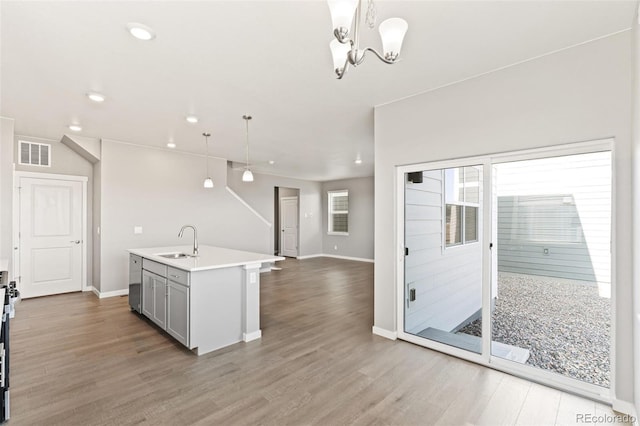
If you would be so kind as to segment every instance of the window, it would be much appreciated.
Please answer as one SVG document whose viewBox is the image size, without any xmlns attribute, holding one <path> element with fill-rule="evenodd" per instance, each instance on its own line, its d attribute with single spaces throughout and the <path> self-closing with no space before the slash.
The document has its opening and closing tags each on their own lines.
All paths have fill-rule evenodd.
<svg viewBox="0 0 640 426">
<path fill-rule="evenodd" d="M 481 166 L 464 167 L 444 169 L 445 215 L 445 227 L 444 231 L 445 247 L 467 244 L 478 241 L 478 214 L 480 198 Z"/>
<path fill-rule="evenodd" d="M 348 235 L 348 190 L 342 190 L 338 191 L 328 191 L 328 234 L 337 235 Z"/>
</svg>

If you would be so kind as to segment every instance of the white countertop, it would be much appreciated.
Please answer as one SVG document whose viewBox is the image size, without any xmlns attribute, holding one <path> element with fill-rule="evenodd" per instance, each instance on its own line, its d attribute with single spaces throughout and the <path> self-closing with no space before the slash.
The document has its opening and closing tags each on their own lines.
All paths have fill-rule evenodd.
<svg viewBox="0 0 640 426">
<path fill-rule="evenodd" d="M 191 254 L 193 250 L 193 246 L 179 246 L 163 247 L 128 249 L 130 253 L 135 254 L 144 258 L 168 265 L 180 269 L 192 272 L 212 269 L 216 269 L 239 266 L 250 264 L 272 262 L 284 260 L 284 257 L 252 252 L 243 251 L 219 247 L 201 245 L 199 248 L 199 253 L 198 257 L 190 257 L 178 259 L 172 259 L 159 256 L 161 254 L 178 252 Z"/>
</svg>

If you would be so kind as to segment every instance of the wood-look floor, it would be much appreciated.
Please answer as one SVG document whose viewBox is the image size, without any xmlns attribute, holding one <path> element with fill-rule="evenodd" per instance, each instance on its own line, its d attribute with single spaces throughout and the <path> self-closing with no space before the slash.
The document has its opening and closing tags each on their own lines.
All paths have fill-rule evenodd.
<svg viewBox="0 0 640 426">
<path fill-rule="evenodd" d="M 401 341 L 392 341 L 373 335 L 373 264 L 316 257 L 317 259 L 281 261 L 282 270 L 261 275 L 261 340 L 242 343 L 199 357 L 191 353 L 150 323 L 129 310 L 126 296 L 99 300 L 91 293 L 78 293 L 21 301 L 12 324 L 11 425 L 47 425 L 198 424 L 205 425 L 296 424 L 394 424 L 398 425 L 463 424 L 576 424 L 576 414 L 613 415 L 611 408 Z"/>
</svg>

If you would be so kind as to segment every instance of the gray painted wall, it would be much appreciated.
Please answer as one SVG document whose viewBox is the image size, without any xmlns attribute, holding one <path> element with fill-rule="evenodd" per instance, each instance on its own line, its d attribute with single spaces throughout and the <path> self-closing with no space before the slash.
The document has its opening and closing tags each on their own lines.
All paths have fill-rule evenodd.
<svg viewBox="0 0 640 426">
<path fill-rule="evenodd" d="M 632 187 L 633 217 L 632 239 L 633 243 L 633 265 L 640 265 L 640 213 L 640 166 L 640 51 L 640 17 L 637 11 L 632 24 L 633 50 L 633 64 L 632 68 L 633 86 L 632 143 L 631 154 L 632 174 L 631 189 Z M 640 414 L 640 268 L 635 267 L 633 272 L 634 308 L 634 337 L 635 383 L 635 405 L 636 413 Z"/>
<path fill-rule="evenodd" d="M 299 256 L 313 255 L 322 253 L 322 235 L 321 231 L 322 223 L 322 206 L 321 183 L 269 175 L 259 174 L 254 173 L 255 179 L 252 183 L 241 182 L 242 170 L 235 170 L 228 167 L 228 185 L 260 214 L 272 224 L 276 223 L 274 216 L 274 187 L 299 189 L 299 210 L 300 214 L 299 227 Z M 270 252 L 273 253 L 274 245 L 274 239 L 272 235 L 270 242 Z"/>
<path fill-rule="evenodd" d="M 108 140 L 102 140 L 100 179 L 101 191 L 100 205 L 101 241 L 100 292 L 109 292 L 127 289 L 128 248 L 192 245 L 192 234 L 189 230 L 182 239 L 176 237 L 182 225 L 191 224 L 198 228 L 199 243 L 265 253 L 270 253 L 271 229 L 226 190 L 226 159 L 209 158 L 210 175 L 216 186 L 212 189 L 204 189 L 205 167 L 205 157 L 166 149 L 157 149 Z M 134 226 L 142 226 L 143 234 L 134 234 Z"/>
<path fill-rule="evenodd" d="M 12 214 L 13 204 L 12 200 L 13 188 L 13 178 L 14 120 L 8 118 L 0 117 L 0 218 L 0 258 L 8 259 L 12 277 L 14 273 L 12 265 L 12 258 L 13 254 L 12 243 Z"/>
<path fill-rule="evenodd" d="M 377 328 L 396 331 L 396 279 L 395 260 L 398 256 L 399 245 L 396 237 L 395 198 L 395 166 L 532 148 L 611 137 L 615 137 L 614 177 L 617 191 L 614 207 L 616 228 L 616 253 L 613 266 L 617 288 L 613 299 L 616 304 L 616 361 L 615 393 L 617 398 L 630 403 L 634 399 L 633 384 L 632 282 L 631 233 L 632 217 L 631 192 L 631 82 L 631 33 L 624 32 L 487 74 L 459 83 L 375 108 L 375 246 L 374 323 Z"/>
<path fill-rule="evenodd" d="M 366 177 L 323 182 L 322 187 L 322 222 L 323 254 L 335 255 L 367 259 L 373 259 L 374 251 L 374 177 Z M 327 192 L 333 190 L 344 190 L 349 190 L 349 221 L 348 225 L 349 235 L 345 236 L 337 235 L 328 235 L 328 197 Z"/>
<path fill-rule="evenodd" d="M 87 279 L 87 285 L 93 285 L 93 234 L 91 231 L 93 227 L 93 165 L 88 161 L 59 141 L 52 140 L 20 135 L 16 135 L 14 139 L 14 156 L 15 170 L 36 173 L 43 173 L 69 175 L 84 176 L 88 178 L 87 189 L 87 240 L 84 245 L 87 251 L 87 269 L 85 272 Z M 18 159 L 19 148 L 18 144 L 20 140 L 24 141 L 49 144 L 51 145 L 51 167 L 44 167 L 25 165 L 20 165 Z"/>
</svg>

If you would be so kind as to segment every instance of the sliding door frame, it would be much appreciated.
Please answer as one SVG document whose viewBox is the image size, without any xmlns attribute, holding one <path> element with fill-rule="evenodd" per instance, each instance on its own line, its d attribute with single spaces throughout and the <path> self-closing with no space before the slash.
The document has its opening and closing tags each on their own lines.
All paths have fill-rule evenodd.
<svg viewBox="0 0 640 426">
<path fill-rule="evenodd" d="M 397 335 L 400 339 L 494 369 L 524 378 L 528 380 L 610 404 L 615 397 L 616 357 L 616 213 L 615 143 L 613 138 L 598 140 L 478 156 L 408 165 L 397 166 L 395 180 L 396 203 L 395 220 L 396 225 L 395 240 L 398 256 L 395 262 L 396 276 L 396 313 Z M 493 190 L 493 166 L 502 163 L 590 153 L 604 151 L 611 151 L 611 249 L 610 253 L 611 275 L 611 290 L 610 387 L 606 388 L 548 371 L 502 359 L 491 355 L 491 292 L 492 286 L 491 265 L 493 253 L 490 248 L 493 224 L 492 217 L 497 213 L 492 210 Z M 482 353 L 478 354 L 405 332 L 404 324 L 405 291 L 405 185 L 406 173 L 468 166 L 483 165 L 483 176 L 482 229 L 479 233 L 479 242 L 482 246 Z M 493 244 L 497 249 L 497 240 Z"/>
</svg>

